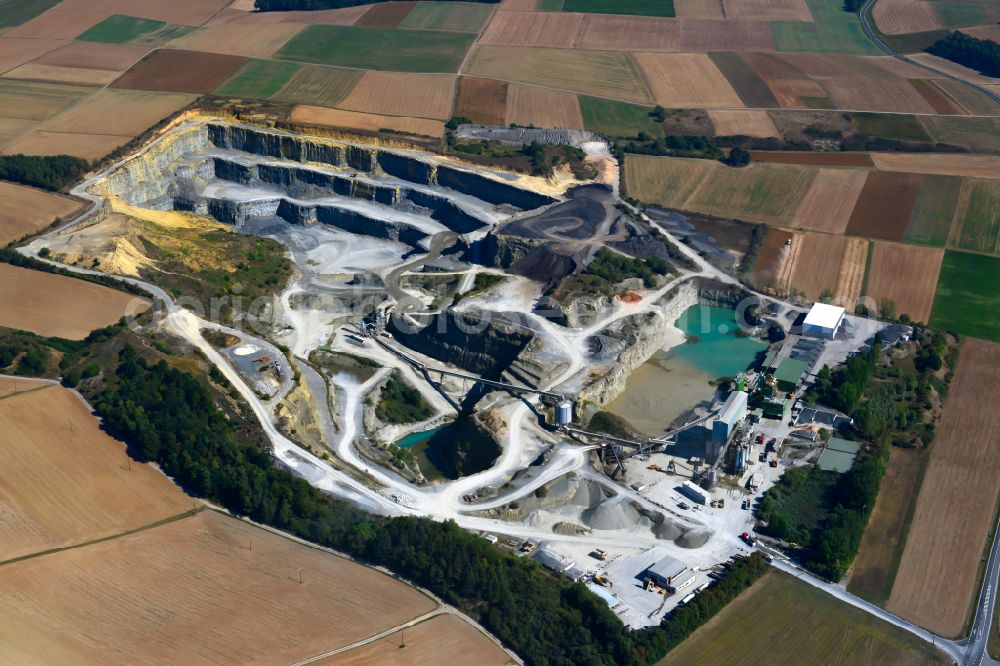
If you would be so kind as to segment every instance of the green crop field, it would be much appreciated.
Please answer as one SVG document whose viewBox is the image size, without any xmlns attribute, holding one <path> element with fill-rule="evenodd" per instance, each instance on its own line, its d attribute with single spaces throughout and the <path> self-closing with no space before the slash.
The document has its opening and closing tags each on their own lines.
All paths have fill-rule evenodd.
<svg viewBox="0 0 1000 666">
<path fill-rule="evenodd" d="M 634 15 L 668 17 L 676 17 L 673 0 L 562 0 L 560 9 L 565 12 L 603 13 L 623 15 Z"/>
<path fill-rule="evenodd" d="M 963 198 L 967 197 L 965 204 L 960 210 L 958 222 L 960 226 L 957 242 L 958 248 L 989 253 L 996 253 L 1000 236 L 1000 182 L 971 179 L 964 184 L 968 192 L 963 192 Z"/>
<path fill-rule="evenodd" d="M 624 166 L 626 188 L 628 195 L 647 203 L 658 204 L 672 208 L 683 208 L 687 200 L 703 182 L 714 178 L 717 171 L 722 165 L 716 161 L 665 157 L 644 156 L 628 154 Z"/>
<path fill-rule="evenodd" d="M 192 30 L 190 27 L 172 24 L 161 21 L 144 19 L 123 15 L 113 15 L 79 35 L 77 39 L 85 41 L 120 44 L 130 43 L 154 46 L 186 34 Z"/>
<path fill-rule="evenodd" d="M 23 24 L 56 5 L 61 0 L 0 0 L 0 28 L 12 27 Z"/>
<path fill-rule="evenodd" d="M 660 665 L 707 664 L 719 666 L 759 664 L 947 664 L 951 661 L 922 640 L 789 575 L 775 571 L 767 574 L 728 605 L 711 621 L 697 630 L 663 659 Z"/>
<path fill-rule="evenodd" d="M 807 0 L 807 4 L 813 17 L 815 22 L 821 23 L 832 22 L 854 23 L 858 21 L 857 15 L 852 12 L 844 11 L 844 3 L 840 0 Z"/>
<path fill-rule="evenodd" d="M 238 97 L 267 98 L 277 93 L 293 76 L 301 66 L 294 63 L 259 60 L 255 60 L 246 64 L 233 76 L 216 89 L 216 94 Z"/>
<path fill-rule="evenodd" d="M 776 21 L 771 24 L 776 49 L 783 52 L 835 53 L 857 55 L 877 55 L 881 53 L 865 36 L 860 24 L 856 22 L 847 23 L 838 21 L 810 23 L 786 21 Z"/>
<path fill-rule="evenodd" d="M 934 8 L 943 25 L 947 28 L 958 28 L 979 25 L 990 21 L 985 7 L 980 3 L 967 3 L 951 0 L 941 2 L 934 2 Z"/>
<path fill-rule="evenodd" d="M 720 165 L 709 182 L 695 192 L 686 205 L 691 210 L 727 217 L 781 224 L 789 224 L 818 172 L 815 168 L 766 164 L 755 164 L 741 168 L 731 168 Z"/>
<path fill-rule="evenodd" d="M 402 28 L 457 31 L 478 33 L 494 9 L 490 5 L 462 2 L 426 2 L 419 2 L 407 17 L 399 24 Z"/>
<path fill-rule="evenodd" d="M 916 141 L 923 142 L 932 141 L 926 129 L 914 115 L 867 113 L 859 112 L 851 114 L 854 125 L 858 131 L 869 136 L 906 141 Z"/>
<path fill-rule="evenodd" d="M 353 89 L 363 75 L 361 71 L 308 65 L 301 67 L 273 97 L 284 101 L 328 107 L 334 107 L 340 104 Z"/>
<path fill-rule="evenodd" d="M 655 136 L 663 136 L 662 126 L 650 117 L 651 108 L 634 104 L 581 95 L 579 101 L 585 129 L 611 137 L 635 137 L 640 131 Z"/>
<path fill-rule="evenodd" d="M 953 144 L 972 149 L 1000 152 L 1000 118 L 992 117 L 932 116 L 923 116 L 920 120 L 932 137 L 934 141 Z"/>
<path fill-rule="evenodd" d="M 962 178 L 955 176 L 928 175 L 925 178 L 913 212 L 905 233 L 904 241 L 941 247 L 946 244 L 958 203 L 962 185 Z"/>
<path fill-rule="evenodd" d="M 1000 317 L 995 316 L 1000 309 L 1000 282 L 995 277 L 1000 274 L 1000 258 L 948 250 L 942 263 L 930 324 L 935 327 L 982 339 L 1000 342 Z"/>
<path fill-rule="evenodd" d="M 279 56 L 286 59 L 364 69 L 416 72 L 456 72 L 476 35 L 441 31 L 380 29 L 327 25 L 310 25 L 285 44 L 279 52 Z"/>
</svg>

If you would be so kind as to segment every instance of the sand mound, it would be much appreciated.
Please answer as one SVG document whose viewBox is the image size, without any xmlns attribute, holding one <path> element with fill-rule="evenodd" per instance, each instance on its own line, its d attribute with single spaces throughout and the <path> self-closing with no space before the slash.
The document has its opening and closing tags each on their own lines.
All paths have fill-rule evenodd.
<svg viewBox="0 0 1000 666">
<path fill-rule="evenodd" d="M 524 519 L 523 521 L 526 526 L 537 527 L 543 525 L 546 521 L 543 511 L 536 510 L 530 512 Z"/>
<path fill-rule="evenodd" d="M 581 518 L 585 524 L 595 529 L 606 530 L 621 530 L 633 528 L 641 517 L 637 510 L 624 498 L 619 498 L 606 501 L 583 512 Z"/>
<path fill-rule="evenodd" d="M 593 481 L 586 480 L 582 481 L 578 481 L 578 486 L 575 493 L 570 501 L 573 505 L 584 507 L 594 507 L 605 500 L 605 495 L 601 485 Z"/>
<path fill-rule="evenodd" d="M 683 534 L 683 530 L 676 522 L 669 518 L 664 518 L 663 521 L 653 526 L 652 530 L 656 537 L 663 540 L 675 540 Z"/>
<path fill-rule="evenodd" d="M 705 545 L 714 534 L 709 528 L 697 528 L 687 532 L 675 539 L 675 543 L 679 546 L 685 548 L 699 548 Z"/>
<path fill-rule="evenodd" d="M 554 533 L 573 536 L 578 535 L 589 534 L 592 530 L 584 526 L 568 521 L 562 521 L 553 525 L 552 530 Z"/>
</svg>

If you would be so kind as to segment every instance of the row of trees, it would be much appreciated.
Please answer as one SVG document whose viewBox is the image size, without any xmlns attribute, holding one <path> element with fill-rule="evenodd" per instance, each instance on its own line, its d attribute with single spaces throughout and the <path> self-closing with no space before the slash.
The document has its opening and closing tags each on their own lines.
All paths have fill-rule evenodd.
<svg viewBox="0 0 1000 666">
<path fill-rule="evenodd" d="M 153 460 L 190 492 L 216 501 L 236 512 L 389 569 L 425 587 L 452 604 L 468 612 L 531 664 L 553 665 L 600 664 L 652 664 L 757 578 L 766 567 L 757 556 L 733 567 L 729 575 L 706 590 L 688 607 L 676 611 L 659 626 L 638 632 L 627 629 L 601 600 L 581 586 L 548 572 L 527 559 L 510 556 L 453 524 L 412 517 L 387 519 L 368 514 L 318 491 L 305 481 L 276 466 L 268 450 L 238 443 L 234 424 L 218 410 L 208 385 L 192 375 L 171 367 L 164 361 L 149 361 L 127 345 L 119 353 L 116 367 L 102 374 L 91 397 L 108 430 L 128 444 L 131 453 L 141 460 Z"/>
<path fill-rule="evenodd" d="M 260 11 L 305 11 L 333 9 L 358 6 L 383 2 L 388 0 L 255 0 L 255 8 Z M 455 2 L 475 2 L 487 4 L 496 4 L 501 0 L 449 0 Z"/>
<path fill-rule="evenodd" d="M 0 179 L 28 185 L 52 191 L 58 191 L 79 178 L 85 173 L 89 166 L 88 161 L 75 157 L 66 155 L 44 156 L 9 155 L 0 157 Z"/>
<path fill-rule="evenodd" d="M 954 30 L 948 35 L 928 47 L 927 51 L 932 54 L 952 61 L 967 67 L 974 69 L 987 76 L 1000 77 L 1000 44 L 990 40 L 977 38 Z"/>
</svg>

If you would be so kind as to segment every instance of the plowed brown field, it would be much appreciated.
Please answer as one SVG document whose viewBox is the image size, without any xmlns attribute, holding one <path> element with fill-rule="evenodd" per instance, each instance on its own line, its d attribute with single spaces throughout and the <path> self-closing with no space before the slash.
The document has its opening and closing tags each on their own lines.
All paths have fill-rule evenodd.
<svg viewBox="0 0 1000 666">
<path fill-rule="evenodd" d="M 411 12 L 417 3 L 412 1 L 400 1 L 398 2 L 387 2 L 371 5 L 370 9 L 358 18 L 354 25 L 365 27 L 380 28 L 398 28 L 400 24 Z"/>
<path fill-rule="evenodd" d="M 908 314 L 914 321 L 925 322 L 929 321 L 944 253 L 944 249 L 875 241 L 866 295 L 878 302 L 887 298 L 895 302 L 897 314 Z"/>
<path fill-rule="evenodd" d="M 214 512 L 203 511 L 197 515 L 118 538 L 0 567 L 0 637 L 6 658 L 15 663 L 115 663 L 124 653 L 137 663 L 212 664 L 294 663 L 381 632 L 435 609 L 437 604 L 424 594 L 380 572 Z"/>
<path fill-rule="evenodd" d="M 99 91 L 68 111 L 51 120 L 45 127 L 47 131 L 103 134 L 138 135 L 161 120 L 168 117 L 197 98 L 193 95 L 107 89 Z"/>
<path fill-rule="evenodd" d="M 129 141 L 133 137 L 127 136 L 35 131 L 24 135 L 15 142 L 5 148 L 4 154 L 48 155 L 66 154 L 88 160 L 94 160 L 102 158 Z"/>
<path fill-rule="evenodd" d="M 474 654 L 475 666 L 502 666 L 515 663 L 504 651 L 480 631 L 459 616 L 448 614 L 441 614 L 407 629 L 400 635 L 395 634 L 363 646 L 346 651 L 317 662 L 318 666 L 436 666 L 450 663 L 455 664 L 468 663 Z M 405 648 L 401 649 L 400 643 L 405 643 Z"/>
<path fill-rule="evenodd" d="M 576 94 L 517 84 L 510 84 L 507 100 L 506 121 L 510 123 L 543 127 L 583 129 L 583 120 L 578 99 Z"/>
<path fill-rule="evenodd" d="M 73 393 L 59 386 L 17 380 L 19 394 L 13 395 L 6 391 L 0 401 L 0 450 L 4 463 L 0 468 L 0 507 L 5 518 L 0 523 L 0 562 L 43 551 L 87 542 L 157 522 L 192 509 L 194 502 L 162 475 L 149 466 L 133 462 L 130 470 L 124 446 L 112 439 L 100 429 L 98 421 Z"/>
<path fill-rule="evenodd" d="M 490 45 L 551 47 L 564 48 L 571 47 L 582 22 L 583 14 L 539 12 L 520 12 L 498 11 L 493 17 L 481 38 L 480 43 Z"/>
<path fill-rule="evenodd" d="M 508 83 L 487 79 L 468 77 L 460 77 L 454 115 L 467 118 L 479 123 L 494 125 L 507 125 L 506 116 L 508 89 Z"/>
<path fill-rule="evenodd" d="M 781 229 L 770 228 L 761 247 L 754 268 L 754 281 L 762 288 L 777 287 L 776 280 L 789 248 L 784 244 L 793 237 L 793 233 Z"/>
<path fill-rule="evenodd" d="M 312 124 L 333 127 L 352 128 L 369 131 L 377 131 L 383 128 L 435 137 L 441 137 L 444 133 L 444 122 L 428 119 L 363 113 L 305 105 L 296 105 L 289 116 L 292 123 Z"/>
<path fill-rule="evenodd" d="M 69 43 L 63 40 L 21 39 L 14 39 L 3 37 L 0 41 L 0 73 L 6 72 L 45 54 L 56 50 Z"/>
<path fill-rule="evenodd" d="M 149 308 L 149 302 L 126 293 L 74 278 L 0 264 L 0 326 L 30 331 L 43 336 L 54 336 L 70 339 L 82 339 L 94 329 L 112 324 L 127 314 L 136 314 Z"/>
<path fill-rule="evenodd" d="M 713 127 L 717 136 L 734 136 L 739 135 L 764 138 L 769 137 L 780 137 L 779 133 L 767 112 L 762 110 L 708 110 L 708 115 L 712 122 Z"/>
<path fill-rule="evenodd" d="M 934 113 L 934 109 L 909 81 L 903 80 L 856 78 L 837 78 L 823 80 L 822 84 L 836 107 L 842 109 L 912 113 Z"/>
<path fill-rule="evenodd" d="M 124 44 L 105 44 L 94 42 L 74 41 L 35 60 L 34 63 L 55 66 L 88 68 L 115 71 L 123 71 L 143 57 L 149 51 L 149 47 Z"/>
<path fill-rule="evenodd" d="M 795 214 L 792 224 L 794 227 L 839 234 L 845 230 L 868 176 L 868 171 L 861 169 L 821 169 Z"/>
<path fill-rule="evenodd" d="M 238 56 L 204 53 L 192 51 L 163 49 L 156 51 L 135 65 L 113 84 L 113 88 L 174 92 L 205 93 L 210 92 L 234 74 L 247 62 L 247 58 Z"/>
<path fill-rule="evenodd" d="M 675 12 L 677 17 L 682 18 L 723 19 L 723 4 L 722 0 L 674 0 Z"/>
<path fill-rule="evenodd" d="M 811 22 L 813 18 L 805 0 L 722 0 L 725 10 L 726 17 L 732 19 L 749 19 L 767 21 L 802 21 Z"/>
<path fill-rule="evenodd" d="M 14 38 L 41 39 L 71 39 L 104 20 L 114 12 L 93 7 L 66 11 L 65 7 L 70 3 L 64 2 L 55 8 L 41 14 L 32 20 L 10 30 L 5 36 Z"/>
<path fill-rule="evenodd" d="M 848 238 L 841 265 L 836 287 L 833 291 L 833 302 L 844 307 L 853 312 L 863 289 L 865 273 L 870 242 L 866 239 Z"/>
<path fill-rule="evenodd" d="M 101 10 L 111 14 L 119 14 L 192 26 L 202 25 L 228 4 L 232 0 L 101 0 L 99 4 Z M 59 10 L 93 11 L 96 3 L 92 0 L 63 0 L 59 6 Z"/>
<path fill-rule="evenodd" d="M 880 31 L 889 35 L 894 35 L 935 30 L 943 27 L 932 4 L 924 0 L 881 0 L 876 3 L 872 13 L 876 24 Z"/>
<path fill-rule="evenodd" d="M 266 58 L 271 56 L 302 29 L 302 26 L 286 23 L 278 23 L 266 25 L 227 25 L 196 30 L 169 42 L 168 47 L 188 50 L 262 58 Z"/>
<path fill-rule="evenodd" d="M 368 113 L 441 119 L 451 118 L 457 77 L 449 74 L 416 74 L 367 71 L 340 106 L 344 109 Z"/>
<path fill-rule="evenodd" d="M 592 14 L 585 16 L 582 29 L 575 45 L 579 48 L 593 49 L 667 51 L 680 51 L 681 22 L 674 19 L 666 19 L 650 17 L 622 16 Z"/>
<path fill-rule="evenodd" d="M 729 19 L 723 20 L 701 19 L 684 19 L 682 23 L 680 49 L 686 52 L 735 51 L 733 52 L 754 51 L 766 51 L 774 49 L 773 36 L 769 22 Z"/>
<path fill-rule="evenodd" d="M 946 175 L 967 176 L 989 179 L 1000 179 L 1000 157 L 988 155 L 936 154 L 880 153 L 872 155 L 876 167 L 884 171 Z"/>
<path fill-rule="evenodd" d="M 1000 411 L 985 404 L 985 397 L 1000 392 L 1000 345 L 966 338 L 932 449 L 926 474 L 919 492 L 915 511 L 887 609 L 944 637 L 956 637 L 961 633 L 976 591 L 978 566 L 994 523 L 994 511 L 1000 486 Z"/>
<path fill-rule="evenodd" d="M 707 55 L 698 53 L 635 53 L 635 58 L 648 84 L 656 102 L 664 107 L 685 108 L 742 107 L 742 102 L 727 80 Z"/>
<path fill-rule="evenodd" d="M 837 286 L 847 245 L 847 239 L 841 236 L 813 233 L 806 233 L 792 243 L 801 245 L 791 279 L 791 287 L 796 288 L 810 300 L 816 300 L 826 290 L 833 292 Z"/>
<path fill-rule="evenodd" d="M 914 174 L 874 171 L 870 172 L 846 229 L 851 235 L 897 241 L 902 240 L 924 178 L 918 174 Z"/>
<path fill-rule="evenodd" d="M 0 245 L 4 245 L 45 228 L 57 218 L 68 219 L 81 209 L 81 203 L 68 197 L 6 182 L 0 182 L 0 200 L 4 203 L 0 208 Z"/>
</svg>

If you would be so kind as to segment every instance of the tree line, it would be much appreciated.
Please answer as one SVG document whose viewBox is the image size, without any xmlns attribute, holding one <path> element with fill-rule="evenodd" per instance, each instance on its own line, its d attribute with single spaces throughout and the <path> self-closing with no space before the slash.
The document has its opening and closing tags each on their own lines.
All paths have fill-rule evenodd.
<svg viewBox="0 0 1000 666">
<path fill-rule="evenodd" d="M 388 0 L 255 0 L 255 8 L 259 11 L 265 12 L 270 11 L 308 11 L 344 8 L 384 2 Z M 448 0 L 455 2 L 475 2 L 485 4 L 496 4 L 501 0 Z"/>
<path fill-rule="evenodd" d="M 692 603 L 673 612 L 660 625 L 636 632 L 625 627 L 603 602 L 580 584 L 551 573 L 530 560 L 509 555 L 452 523 L 414 517 L 386 518 L 371 515 L 321 492 L 275 463 L 268 449 L 238 441 L 236 425 L 219 410 L 206 382 L 163 361 L 150 360 L 126 344 L 118 354 L 116 364 L 90 388 L 92 403 L 110 433 L 126 442 L 131 454 L 140 460 L 157 461 L 164 472 L 193 494 L 219 502 L 234 512 L 344 552 L 362 561 L 384 566 L 432 592 L 471 615 L 530 664 L 560 665 L 593 664 L 653 664 L 761 575 L 766 566 L 757 555 L 731 567 L 729 573 L 700 594 Z"/>
<path fill-rule="evenodd" d="M 44 156 L 17 155 L 0 156 L 0 179 L 53 191 L 59 191 L 79 178 L 89 169 L 89 164 L 86 160 L 66 155 Z"/>
<path fill-rule="evenodd" d="M 952 61 L 975 70 L 986 76 L 995 77 L 1000 77 L 1000 44 L 987 39 L 980 39 L 957 31 L 953 31 L 927 48 L 929 53 Z"/>
</svg>

